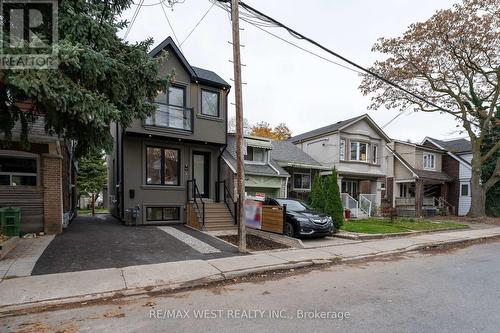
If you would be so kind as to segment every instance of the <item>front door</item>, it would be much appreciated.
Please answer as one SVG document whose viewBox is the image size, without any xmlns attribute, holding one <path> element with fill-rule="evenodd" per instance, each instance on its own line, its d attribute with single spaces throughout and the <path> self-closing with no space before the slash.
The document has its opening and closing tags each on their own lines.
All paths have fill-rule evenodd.
<svg viewBox="0 0 500 333">
<path fill-rule="evenodd" d="M 196 182 L 199 191 L 202 197 L 208 198 L 209 194 L 210 174 L 210 153 L 206 152 L 193 152 L 193 162 L 192 160 L 193 168 L 192 167 L 193 173 L 192 177 Z"/>
</svg>

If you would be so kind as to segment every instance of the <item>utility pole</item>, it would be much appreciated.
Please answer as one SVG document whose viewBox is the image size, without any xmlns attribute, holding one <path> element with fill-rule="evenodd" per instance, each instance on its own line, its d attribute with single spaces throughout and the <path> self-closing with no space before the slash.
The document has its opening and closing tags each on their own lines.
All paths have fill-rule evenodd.
<svg viewBox="0 0 500 333">
<path fill-rule="evenodd" d="M 238 210 L 237 214 L 238 226 L 238 248 L 240 252 L 246 252 L 246 235 L 245 222 L 244 201 L 245 197 L 243 152 L 244 148 L 243 125 L 242 81 L 241 76 L 241 68 L 239 26 L 239 0 L 232 0 L 231 4 L 232 22 L 233 54 L 234 79 L 235 85 L 236 126 L 236 140 L 237 184 L 237 202 Z"/>
</svg>

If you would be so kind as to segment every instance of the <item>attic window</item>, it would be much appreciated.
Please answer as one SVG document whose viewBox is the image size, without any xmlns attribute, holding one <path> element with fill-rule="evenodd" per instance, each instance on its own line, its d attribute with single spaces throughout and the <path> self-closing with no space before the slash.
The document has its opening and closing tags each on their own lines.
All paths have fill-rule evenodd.
<svg viewBox="0 0 500 333">
<path fill-rule="evenodd" d="M 247 153 L 244 157 L 244 160 L 249 162 L 264 163 L 266 162 L 266 150 L 262 148 L 252 147 L 248 146 L 250 147 L 247 147 Z"/>
<path fill-rule="evenodd" d="M 424 169 L 433 170 L 435 169 L 435 154 L 429 153 L 424 153 L 423 158 L 423 167 Z"/>
</svg>

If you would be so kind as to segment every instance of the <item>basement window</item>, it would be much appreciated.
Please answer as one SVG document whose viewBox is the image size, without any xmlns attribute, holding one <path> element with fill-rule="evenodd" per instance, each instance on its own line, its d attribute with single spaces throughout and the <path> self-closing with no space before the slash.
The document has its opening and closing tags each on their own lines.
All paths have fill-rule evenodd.
<svg viewBox="0 0 500 333">
<path fill-rule="evenodd" d="M 146 220 L 149 221 L 176 221 L 180 220 L 180 208 L 178 207 L 147 207 L 146 210 Z"/>
</svg>

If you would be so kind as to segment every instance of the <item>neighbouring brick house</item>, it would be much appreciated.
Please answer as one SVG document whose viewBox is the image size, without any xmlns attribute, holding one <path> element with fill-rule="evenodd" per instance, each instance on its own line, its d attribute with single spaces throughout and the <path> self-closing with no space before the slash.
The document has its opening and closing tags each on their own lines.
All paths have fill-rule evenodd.
<svg viewBox="0 0 500 333">
<path fill-rule="evenodd" d="M 454 208 L 452 213 L 461 216 L 466 215 L 469 211 L 471 203 L 470 183 L 472 174 L 471 173 L 472 147 L 470 141 L 463 138 L 446 140 L 441 140 L 427 137 L 423 140 L 422 145 L 446 151 L 442 159 L 442 170 L 454 180 L 449 183 L 447 191 L 447 200 Z"/>
<path fill-rule="evenodd" d="M 76 165 L 72 155 L 71 145 L 65 143 L 65 141 L 57 137 L 45 134 L 43 118 L 39 117 L 31 127 L 29 133 L 30 148 L 26 149 L 19 143 L 20 126 L 16 125 L 13 130 L 12 143 L 1 142 L 0 153 L 0 207 L 19 207 L 21 211 L 21 233 L 34 232 L 44 232 L 48 234 L 56 234 L 62 232 L 63 226 L 67 224 L 73 216 L 76 204 L 75 191 Z"/>
</svg>

